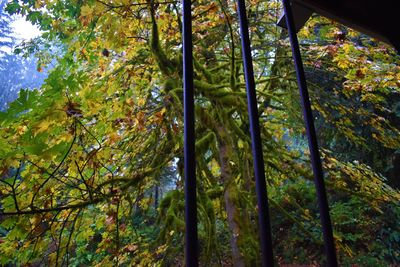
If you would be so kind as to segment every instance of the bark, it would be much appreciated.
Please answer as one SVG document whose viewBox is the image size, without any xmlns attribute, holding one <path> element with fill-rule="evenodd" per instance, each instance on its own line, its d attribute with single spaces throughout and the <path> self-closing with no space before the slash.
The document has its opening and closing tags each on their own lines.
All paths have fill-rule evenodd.
<svg viewBox="0 0 400 267">
<path fill-rule="evenodd" d="M 233 182 L 232 168 L 229 165 L 230 146 L 227 140 L 227 135 L 226 131 L 222 125 L 218 130 L 220 138 L 219 139 L 219 152 L 221 172 L 221 177 L 224 184 L 225 191 L 224 194 L 225 207 L 227 215 L 228 224 L 232 234 L 230 243 L 232 251 L 233 261 L 234 266 L 239 266 L 237 267 L 245 266 L 245 261 L 244 257 L 240 251 L 239 240 L 241 234 L 240 227 L 238 220 L 240 213 L 237 206 L 236 200 L 237 196 L 235 193 L 235 188 Z"/>
</svg>

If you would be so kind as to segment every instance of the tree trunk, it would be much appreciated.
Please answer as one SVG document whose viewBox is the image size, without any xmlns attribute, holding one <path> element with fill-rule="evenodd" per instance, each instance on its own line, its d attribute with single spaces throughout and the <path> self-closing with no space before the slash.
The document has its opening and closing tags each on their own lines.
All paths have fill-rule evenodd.
<svg viewBox="0 0 400 267">
<path fill-rule="evenodd" d="M 230 149 L 227 139 L 226 131 L 222 125 L 218 130 L 220 138 L 219 143 L 219 152 L 221 172 L 221 177 L 225 188 L 224 197 L 225 207 L 227 215 L 228 224 L 232 234 L 230 243 L 232 251 L 233 261 L 234 266 L 239 266 L 237 267 L 245 266 L 245 260 L 240 250 L 239 241 L 241 234 L 239 222 L 240 214 L 237 204 L 237 197 L 235 185 L 233 183 L 234 181 L 231 168 L 229 165 L 229 159 Z"/>
</svg>

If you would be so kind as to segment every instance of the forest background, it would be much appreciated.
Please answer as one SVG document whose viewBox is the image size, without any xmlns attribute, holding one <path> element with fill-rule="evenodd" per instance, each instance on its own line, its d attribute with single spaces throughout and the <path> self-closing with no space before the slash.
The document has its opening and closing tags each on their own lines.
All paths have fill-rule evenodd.
<svg viewBox="0 0 400 267">
<path fill-rule="evenodd" d="M 36 89 L 21 89 L 17 98 L 8 104 L 0 114 L 0 265 L 35 266 L 183 266 L 184 219 L 183 168 L 181 5 L 180 1 L 80 0 L 13 0 L 4 7 L 8 14 L 19 14 L 41 29 L 41 36 L 12 47 L 16 53 L 27 58 L 36 57 L 34 75 L 52 65 L 43 84 Z M 342 266 L 385 266 L 400 264 L 400 181 L 400 58 L 390 46 L 314 14 L 299 34 L 322 155 L 338 257 Z M 201 266 L 256 266 L 260 264 L 256 206 L 246 99 L 235 0 L 208 1 L 198 0 L 193 2 L 197 179 L 200 251 Z M 262 140 L 271 213 L 274 253 L 278 264 L 324 265 L 322 236 L 298 93 L 287 33 L 275 25 L 282 11 L 279 1 L 252 0 L 247 3 L 259 106 Z M 7 15 L 3 12 L 1 37 L 7 37 Z"/>
</svg>

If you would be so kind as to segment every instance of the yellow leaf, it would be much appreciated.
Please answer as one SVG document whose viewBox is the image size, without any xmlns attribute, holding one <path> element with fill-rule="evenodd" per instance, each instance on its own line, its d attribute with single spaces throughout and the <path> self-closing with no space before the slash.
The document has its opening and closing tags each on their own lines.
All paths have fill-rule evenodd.
<svg viewBox="0 0 400 267">
<path fill-rule="evenodd" d="M 40 133 L 44 132 L 48 129 L 51 124 L 51 122 L 47 120 L 44 120 L 42 121 L 34 127 L 34 134 L 35 136 Z"/>
<path fill-rule="evenodd" d="M 26 132 L 27 128 L 25 125 L 23 126 L 19 126 L 17 127 L 17 131 L 16 132 L 20 135 L 21 135 Z"/>
<path fill-rule="evenodd" d="M 70 142 L 71 138 L 72 140 L 72 135 L 69 133 L 64 133 L 66 134 L 59 135 L 57 141 L 56 139 L 55 143 L 58 144 L 62 142 Z"/>
<path fill-rule="evenodd" d="M 242 140 L 240 138 L 238 141 L 238 147 L 242 149 L 244 146 L 244 144 Z"/>
<path fill-rule="evenodd" d="M 92 12 L 92 9 L 87 5 L 85 5 L 81 7 L 81 16 L 91 16 Z"/>
<path fill-rule="evenodd" d="M 145 99 L 142 98 L 138 100 L 138 104 L 139 106 L 143 106 L 145 103 L 146 102 Z"/>
</svg>

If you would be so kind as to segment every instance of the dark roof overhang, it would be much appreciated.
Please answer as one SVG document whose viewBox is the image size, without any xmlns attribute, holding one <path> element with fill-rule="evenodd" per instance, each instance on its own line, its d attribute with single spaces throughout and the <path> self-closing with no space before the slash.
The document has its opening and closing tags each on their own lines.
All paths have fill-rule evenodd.
<svg viewBox="0 0 400 267">
<path fill-rule="evenodd" d="M 382 0 L 378 1 L 372 0 L 292 0 L 292 7 L 294 15 L 296 29 L 299 30 L 314 12 L 343 24 L 394 46 L 399 53 L 400 51 L 400 11 L 399 6 L 400 2 L 395 0 Z M 278 24 L 283 27 L 287 26 L 283 15 Z"/>
</svg>

